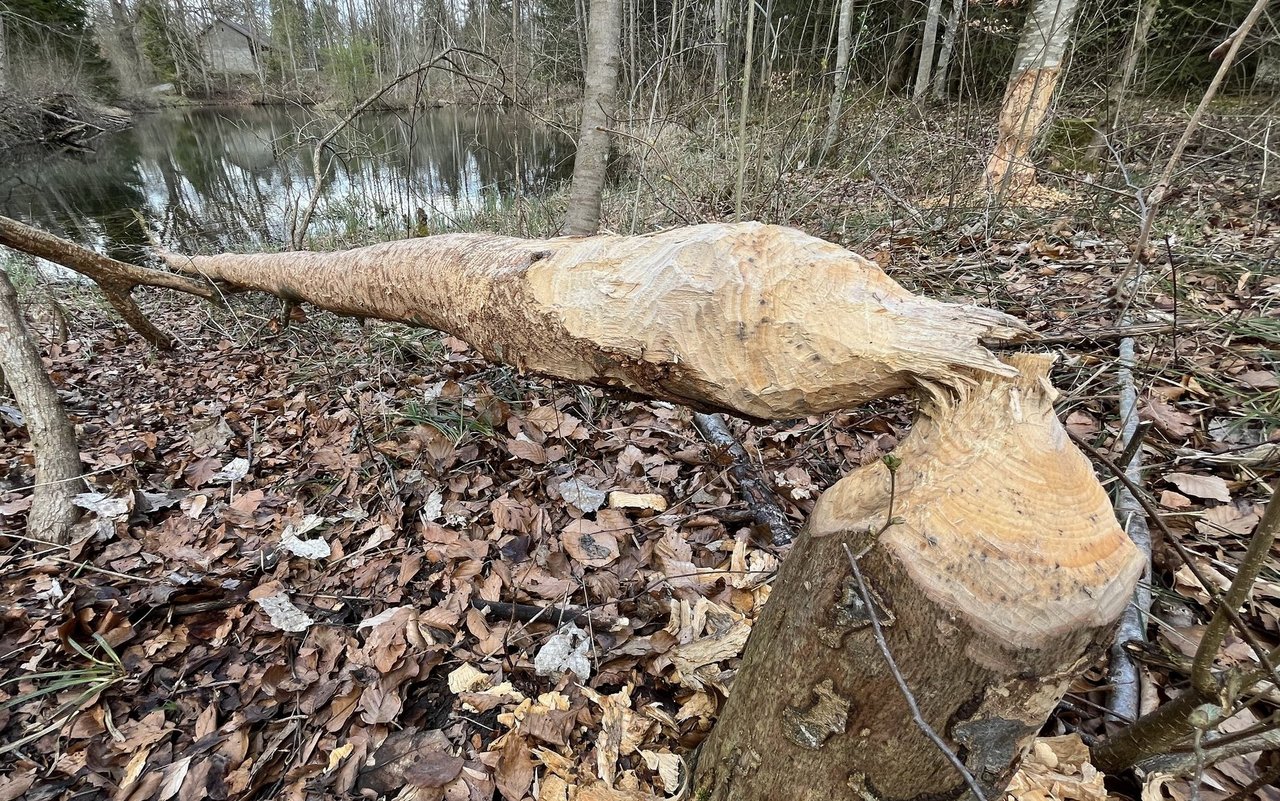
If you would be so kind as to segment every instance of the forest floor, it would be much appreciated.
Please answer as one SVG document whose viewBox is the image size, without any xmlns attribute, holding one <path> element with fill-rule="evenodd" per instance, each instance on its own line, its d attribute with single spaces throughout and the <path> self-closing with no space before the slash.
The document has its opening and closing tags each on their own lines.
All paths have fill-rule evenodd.
<svg viewBox="0 0 1280 801">
<path fill-rule="evenodd" d="M 19 528 L 29 497 L 31 454 L 15 408 L 0 402 L 0 693 L 0 799 L 411 798 L 635 801 L 677 795 L 683 784 L 682 759 L 708 732 L 783 553 L 749 526 L 722 452 L 705 444 L 682 407 L 624 401 L 487 364 L 457 338 L 386 324 L 361 325 L 310 311 L 282 329 L 272 302 L 241 297 L 224 310 L 162 292 L 139 292 L 144 308 L 182 342 L 175 353 L 156 354 L 86 294 L 60 286 L 61 316 L 40 287 L 25 287 L 50 369 L 75 423 L 90 484 L 79 540 L 67 548 L 24 541 Z M 1173 533 L 1214 580 L 1229 581 L 1280 466 L 1280 206 L 1239 173 L 1217 169 L 1169 201 L 1128 318 L 1159 330 L 1136 339 L 1146 487 Z M 813 199 L 785 221 L 858 249 L 914 291 L 997 307 L 1029 321 L 1059 356 L 1054 375 L 1067 428 L 1115 456 L 1117 424 L 1114 280 L 1128 259 L 1129 237 L 1094 191 L 1063 183 L 1049 207 L 970 213 L 968 223 L 890 195 L 882 178 L 832 170 L 779 175 L 770 197 Z M 798 528 L 821 492 L 843 474 L 890 451 L 911 426 L 911 405 L 893 400 L 820 418 L 734 428 Z M 1049 722 L 1038 745 L 1014 784 L 1021 799 L 1191 799 L 1187 777 L 1111 777 L 1105 786 L 1078 744 L 1103 732 L 1106 668 L 1098 664 L 1077 683 Z M 1183 688 L 1210 599 L 1156 532 L 1154 641 L 1140 654 L 1148 709 Z M 1243 616 L 1263 643 L 1280 644 L 1280 561 L 1273 556 Z M 1270 767 L 1244 755 L 1203 770 L 1199 798 L 1222 801 Z M 726 216 L 725 197 L 669 186 L 680 216 Z M 1222 730 L 1236 731 L 1272 717 L 1280 705 L 1273 687 L 1239 709 Z M 584 678 L 540 675 L 557 650 L 580 653 Z M 1252 653 L 1232 635 L 1218 664 L 1248 663 Z M 848 215 L 875 208 L 878 222 L 853 226 Z M 558 628 L 574 620 L 582 636 Z"/>
</svg>

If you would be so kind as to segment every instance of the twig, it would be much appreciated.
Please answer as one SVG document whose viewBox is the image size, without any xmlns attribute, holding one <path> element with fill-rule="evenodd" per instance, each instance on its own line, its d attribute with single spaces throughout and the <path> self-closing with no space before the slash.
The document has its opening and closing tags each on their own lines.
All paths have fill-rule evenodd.
<svg viewBox="0 0 1280 801">
<path fill-rule="evenodd" d="M 738 490 L 753 515 L 755 522 L 769 530 L 773 546 L 783 546 L 793 541 L 794 533 L 772 490 L 754 470 L 750 458 L 741 444 L 728 428 L 724 418 L 718 414 L 695 413 L 693 417 L 694 426 L 713 444 L 724 449 L 732 459 L 731 471 L 738 484 Z"/>
<path fill-rule="evenodd" d="M 1031 340 L 1036 346 L 1097 343 L 1132 338 L 1155 336 L 1213 328 L 1221 324 L 1221 321 L 1206 320 L 1188 323 L 1181 321 L 1177 324 L 1165 323 L 1137 324 L 1125 327 L 1103 328 L 1097 330 L 1038 337 Z M 1026 341 L 1013 341 L 1003 340 L 998 342 L 982 343 L 990 349 L 1011 349 L 1026 346 Z"/>
<path fill-rule="evenodd" d="M 1257 0 L 1239 27 L 1228 39 L 1229 45 L 1218 69 L 1196 108 L 1169 158 L 1159 179 L 1149 194 L 1138 238 L 1134 245 L 1129 262 L 1115 281 L 1114 290 L 1117 295 L 1122 295 L 1146 248 L 1155 218 L 1188 143 L 1231 67 L 1246 36 L 1271 0 Z"/>
<path fill-rule="evenodd" d="M 1258 777 L 1248 785 L 1230 796 L 1224 801 L 1247 801 L 1255 797 L 1255 793 L 1259 790 L 1280 781 L 1280 762 L 1276 763 L 1272 768 Z"/>
<path fill-rule="evenodd" d="M 1213 601 L 1222 609 L 1245 641 L 1249 644 L 1268 675 L 1280 684 L 1280 677 L 1268 652 L 1244 623 L 1234 608 L 1222 605 L 1222 594 L 1208 578 L 1193 559 L 1191 554 L 1172 532 L 1141 488 L 1129 479 L 1120 467 L 1074 432 L 1068 432 L 1069 437 L 1091 457 L 1105 466 L 1133 495 L 1142 507 L 1150 521 L 1155 523 L 1166 540 Z M 1268 503 L 1268 513 L 1277 504 Z M 1263 529 L 1260 522 L 1258 530 Z M 1259 536 L 1256 529 L 1254 537 Z"/>
<path fill-rule="evenodd" d="M 328 170 L 323 158 L 324 152 L 335 137 L 348 126 L 363 112 L 396 86 L 404 81 L 427 71 L 441 63 L 452 63 L 451 57 L 455 54 L 472 55 L 491 61 L 490 57 L 481 52 L 458 47 L 450 47 L 433 58 L 414 67 L 393 78 L 355 107 L 316 142 L 312 153 L 313 175 L 313 187 L 307 203 L 295 229 L 290 232 L 293 249 L 300 249 L 310 224 L 320 197 Z"/>
<path fill-rule="evenodd" d="M 924 719 L 913 694 L 902 675 L 888 646 L 875 608 L 875 604 L 867 588 L 857 561 L 847 543 L 841 544 L 847 555 L 864 607 L 867 611 L 873 634 L 886 663 L 910 710 L 914 723 L 937 747 L 942 754 L 960 773 L 977 801 L 986 801 L 986 797 L 971 772 L 948 745 Z"/>
<path fill-rule="evenodd" d="M 606 629 L 611 628 L 616 620 L 592 618 L 587 608 L 567 604 L 560 606 L 541 606 L 517 603 L 493 602 L 475 597 L 471 602 L 472 607 L 495 619 L 504 619 L 530 623 L 541 621 L 558 625 L 567 620 L 584 627 L 596 625 Z"/>
</svg>

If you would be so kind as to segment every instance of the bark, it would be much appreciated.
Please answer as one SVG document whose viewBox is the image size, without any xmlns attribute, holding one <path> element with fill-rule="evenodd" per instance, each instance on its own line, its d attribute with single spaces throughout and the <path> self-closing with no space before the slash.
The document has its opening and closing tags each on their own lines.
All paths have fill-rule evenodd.
<svg viewBox="0 0 1280 801">
<path fill-rule="evenodd" d="M 923 100 L 929 87 L 931 73 L 936 50 L 936 39 L 942 4 L 941 0 L 929 0 L 920 54 L 912 99 L 918 101 Z"/>
<path fill-rule="evenodd" d="M 944 35 L 937 67 L 935 71 L 932 96 L 937 100 L 943 100 L 947 96 L 949 67 L 956 41 L 961 17 L 965 7 L 966 0 L 952 0 L 949 18 L 946 31 Z"/>
<path fill-rule="evenodd" d="M 768 604 L 752 632 L 725 708 L 695 761 L 693 787 L 698 799 L 748 801 L 771 799 L 958 798 L 966 792 L 965 780 L 927 737 L 911 725 L 909 708 L 871 634 L 869 613 L 857 592 L 845 548 L 870 551 L 858 562 L 874 593 L 874 612 L 924 718 L 962 760 L 990 798 L 997 796 L 1075 674 L 1098 654 L 1129 598 L 1143 564 L 1113 516 L 1107 495 L 1054 416 L 1048 357 L 1024 354 L 1009 359 L 1021 372 L 1013 378 L 988 374 L 971 387 L 929 399 L 908 438 L 894 452 L 901 462 L 894 471 L 881 461 L 861 468 L 825 492 L 776 581 Z"/>
<path fill-rule="evenodd" d="M 997 142 L 985 170 L 985 181 L 989 190 L 1001 195 L 1010 190 L 1021 191 L 1035 183 L 1035 168 L 1030 158 L 1039 130 L 1047 115 L 1065 54 L 1070 42 L 1079 0 L 1036 0 L 1025 24 L 999 118 Z"/>
<path fill-rule="evenodd" d="M 153 326 L 130 296 L 134 286 L 145 285 L 178 290 L 216 302 L 220 300 L 220 290 L 206 281 L 197 281 L 181 276 L 124 263 L 6 217 L 0 216 L 0 245 L 48 260 L 87 276 L 96 282 L 111 305 L 126 322 L 157 348 L 168 351 L 174 345 L 170 336 Z"/>
<path fill-rule="evenodd" d="M 14 289 L 5 271 L 0 268 L 0 368 L 24 417 L 35 456 L 35 484 L 27 521 L 28 535 L 36 540 L 67 543 L 77 512 L 70 499 L 81 491 L 81 463 L 74 433 L 55 389 L 46 371 L 34 339 L 24 322 Z"/>
<path fill-rule="evenodd" d="M 836 60 L 834 78 L 834 87 L 830 102 L 827 128 L 821 150 L 821 158 L 825 158 L 835 143 L 847 81 L 851 47 L 850 43 L 852 22 L 853 0 L 841 0 L 838 22 Z"/>
<path fill-rule="evenodd" d="M 447 331 L 469 342 L 488 358 L 536 373 L 758 419 L 785 419 L 838 409 L 901 391 L 924 381 L 945 386 L 968 383 L 973 372 L 1011 375 L 1014 371 L 981 346 L 983 339 L 1008 340 L 1026 334 L 1020 323 L 996 311 L 937 302 L 910 294 L 870 262 L 838 246 L 785 227 L 746 223 L 702 225 L 643 236 L 605 236 L 529 240 L 485 234 L 453 234 L 399 241 L 336 253 L 295 252 L 197 257 L 163 254 L 171 268 L 350 315 L 398 321 Z"/>
<path fill-rule="evenodd" d="M 616 90 L 620 53 L 621 0 L 591 0 L 590 9 L 589 38 L 583 102 L 582 121 L 575 159 L 565 230 L 569 235 L 589 235 L 598 231 L 601 212 L 601 198 L 605 183 L 610 144 L 609 134 L 616 103 Z"/>
</svg>

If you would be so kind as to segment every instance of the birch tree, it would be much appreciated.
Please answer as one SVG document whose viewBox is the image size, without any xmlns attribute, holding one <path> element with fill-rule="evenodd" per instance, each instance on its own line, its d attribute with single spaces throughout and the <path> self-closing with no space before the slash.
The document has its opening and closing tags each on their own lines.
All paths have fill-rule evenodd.
<svg viewBox="0 0 1280 801">
<path fill-rule="evenodd" d="M 999 116 L 997 140 L 985 170 L 985 184 L 989 190 L 998 194 L 1025 189 L 1035 183 L 1035 169 L 1030 159 L 1037 135 L 1047 115 L 1073 31 L 1079 0 L 1035 0 L 1024 26 Z"/>
<path fill-rule="evenodd" d="M 621 0 L 592 0 L 590 7 L 589 37 L 581 124 L 575 159 L 565 231 L 573 235 L 589 235 L 598 231 L 601 212 L 601 199 L 605 183 L 610 144 L 609 130 L 616 105 L 617 76 L 620 62 Z"/>
<path fill-rule="evenodd" d="M 941 13 L 942 0 L 929 0 L 925 22 L 922 44 L 912 97 L 916 101 L 922 100 L 929 89 L 930 78 L 937 47 L 936 37 Z"/>
<path fill-rule="evenodd" d="M 836 140 L 844 95 L 846 89 L 850 51 L 850 42 L 852 22 L 853 0 L 841 0 L 840 9 L 837 26 L 837 50 L 834 74 L 834 86 L 830 101 L 828 122 L 821 149 L 821 158 L 825 158 Z"/>
<path fill-rule="evenodd" d="M 949 71 L 950 64 L 956 41 L 961 18 L 965 8 L 966 0 L 952 0 L 949 17 L 941 48 L 936 69 L 934 74 L 932 94 L 935 100 L 942 100 L 947 96 Z"/>
</svg>

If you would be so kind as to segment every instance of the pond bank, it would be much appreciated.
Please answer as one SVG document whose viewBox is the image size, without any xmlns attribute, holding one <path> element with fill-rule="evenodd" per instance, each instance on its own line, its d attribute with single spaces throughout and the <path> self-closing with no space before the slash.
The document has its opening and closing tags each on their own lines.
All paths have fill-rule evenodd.
<svg viewBox="0 0 1280 801">
<path fill-rule="evenodd" d="M 0 148 L 6 149 L 32 145 L 43 145 L 57 149 L 85 150 L 95 140 L 104 134 L 125 128 L 132 122 L 133 112 L 122 108 L 105 105 L 90 99 L 68 94 L 34 97 L 13 93 L 0 93 Z"/>
</svg>

